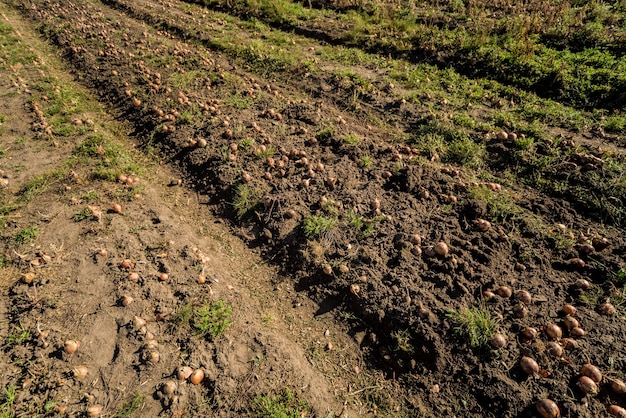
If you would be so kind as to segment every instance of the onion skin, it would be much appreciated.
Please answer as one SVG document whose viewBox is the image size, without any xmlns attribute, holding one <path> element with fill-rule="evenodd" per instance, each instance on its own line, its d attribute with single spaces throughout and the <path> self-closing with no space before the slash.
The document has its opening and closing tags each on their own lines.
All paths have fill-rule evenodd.
<svg viewBox="0 0 626 418">
<path fill-rule="evenodd" d="M 537 402 L 536 407 L 537 411 L 542 418 L 556 418 L 560 417 L 560 411 L 556 403 L 549 399 L 542 399 Z"/>
<path fill-rule="evenodd" d="M 187 380 L 192 375 L 193 371 L 192 367 L 186 366 L 179 366 L 177 370 L 177 375 L 180 380 Z"/>
</svg>

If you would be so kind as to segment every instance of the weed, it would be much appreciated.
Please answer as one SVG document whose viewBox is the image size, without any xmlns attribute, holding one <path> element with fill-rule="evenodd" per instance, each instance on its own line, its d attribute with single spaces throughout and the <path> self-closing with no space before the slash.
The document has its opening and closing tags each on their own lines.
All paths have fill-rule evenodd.
<svg viewBox="0 0 626 418">
<path fill-rule="evenodd" d="M 409 330 L 400 330 L 391 333 L 391 336 L 395 344 L 396 349 L 405 353 L 411 353 L 415 350 L 410 340 L 410 334 Z"/>
<path fill-rule="evenodd" d="M 27 227 L 20 230 L 15 236 L 14 241 L 18 244 L 23 244 L 32 242 L 39 234 L 39 229 L 35 226 L 30 226 L 32 227 Z"/>
<path fill-rule="evenodd" d="M 9 384 L 4 388 L 3 395 L 2 403 L 0 405 L 0 418 L 12 418 L 15 416 L 12 410 L 15 403 L 17 393 L 15 385 Z"/>
<path fill-rule="evenodd" d="M 281 394 L 273 395 L 257 395 L 254 399 L 254 417 L 261 418 L 299 418 L 310 415 L 311 410 L 310 406 L 304 402 L 298 401 L 290 390 L 286 389 Z"/>
<path fill-rule="evenodd" d="M 238 92 L 224 100 L 224 104 L 229 105 L 238 110 L 242 110 L 247 109 L 253 106 L 255 100 L 251 96 L 245 95 L 239 92 Z"/>
<path fill-rule="evenodd" d="M 235 191 L 235 196 L 232 205 L 236 212 L 238 219 L 242 220 L 250 218 L 255 211 L 260 208 L 262 191 L 247 184 L 239 184 Z"/>
<path fill-rule="evenodd" d="M 72 217 L 72 218 L 75 222 L 79 222 L 90 217 L 91 213 L 88 207 L 86 207 L 80 211 L 76 212 Z"/>
<path fill-rule="evenodd" d="M 253 147 L 255 143 L 254 139 L 250 137 L 246 137 L 239 142 L 238 148 L 239 148 L 243 151 L 247 151 Z"/>
<path fill-rule="evenodd" d="M 191 325 L 195 332 L 196 333 L 206 338 L 213 340 L 222 334 L 231 324 L 230 316 L 232 315 L 232 307 L 226 302 L 221 300 L 214 303 L 205 305 L 194 310 L 191 320 Z"/>
<path fill-rule="evenodd" d="M 116 418 L 131 418 L 144 406 L 145 402 L 145 396 L 141 393 L 138 392 L 132 396 L 129 400 L 124 403 L 116 413 L 114 416 Z"/>
<path fill-rule="evenodd" d="M 486 308 L 482 307 L 475 307 L 471 308 L 464 308 L 459 311 L 451 310 L 445 315 L 455 323 L 454 332 L 458 335 L 467 339 L 471 347 L 476 348 L 487 345 L 490 341 L 495 331 L 495 322 Z"/>
<path fill-rule="evenodd" d="M 257 157 L 265 159 L 265 158 L 272 157 L 276 152 L 275 148 L 274 147 L 270 145 L 270 146 L 263 148 L 265 149 L 261 148 L 257 149 L 255 153 Z"/>
<path fill-rule="evenodd" d="M 344 138 L 344 143 L 351 146 L 356 146 L 360 145 L 361 141 L 361 140 L 358 135 L 357 135 L 353 133 L 346 135 Z"/>
<path fill-rule="evenodd" d="M 362 168 L 366 169 L 371 167 L 373 162 L 373 158 L 370 156 L 362 156 L 359 162 L 359 166 Z"/>
<path fill-rule="evenodd" d="M 18 324 L 13 327 L 11 334 L 7 338 L 7 343 L 11 345 L 20 345 L 27 341 L 30 337 L 30 331 L 28 328 L 24 328 L 21 324 Z"/>
<path fill-rule="evenodd" d="M 330 139 L 334 135 L 335 129 L 333 125 L 331 123 L 331 125 L 324 128 L 320 130 L 315 133 L 315 138 L 318 140 L 326 140 Z"/>
<path fill-rule="evenodd" d="M 303 226 L 304 234 L 307 239 L 313 239 L 319 236 L 323 233 L 332 229 L 336 226 L 337 222 L 336 220 L 323 216 L 310 215 L 305 217 L 303 221 Z"/>
</svg>

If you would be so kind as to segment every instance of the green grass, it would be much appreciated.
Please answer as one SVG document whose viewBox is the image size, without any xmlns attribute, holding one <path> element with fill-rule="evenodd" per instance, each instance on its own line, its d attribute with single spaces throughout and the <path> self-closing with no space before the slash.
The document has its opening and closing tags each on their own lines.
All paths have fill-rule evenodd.
<svg viewBox="0 0 626 418">
<path fill-rule="evenodd" d="M 188 326 L 193 333 L 209 340 L 213 340 L 226 331 L 231 324 L 232 307 L 226 301 L 220 300 L 214 303 L 208 303 L 201 306 L 185 305 L 181 307 L 173 317 L 173 322 L 179 325 Z"/>
<path fill-rule="evenodd" d="M 304 234 L 307 239 L 313 239 L 319 237 L 323 233 L 332 229 L 336 227 L 337 221 L 334 219 L 323 216 L 310 215 L 304 218 L 302 226 Z"/>
<path fill-rule="evenodd" d="M 89 135 L 85 140 L 74 149 L 73 156 L 87 165 L 92 165 L 94 159 L 97 163 L 93 170 L 92 174 L 94 178 L 112 181 L 116 181 L 120 174 L 125 173 L 141 174 L 143 171 L 140 165 L 137 164 L 128 150 L 121 144 L 107 137 L 103 134 L 98 133 Z"/>
<path fill-rule="evenodd" d="M 137 414 L 145 404 L 145 395 L 138 392 L 125 402 L 117 411 L 114 416 L 114 418 L 132 418 L 137 415 Z"/>
<path fill-rule="evenodd" d="M 307 403 L 297 400 L 295 396 L 291 391 L 286 389 L 280 394 L 273 395 L 269 394 L 256 396 L 253 401 L 253 412 L 252 416 L 258 418 L 301 418 L 308 415 L 312 412 L 310 407 Z"/>
<path fill-rule="evenodd" d="M 455 334 L 465 339 L 471 347 L 476 348 L 486 346 L 490 341 L 495 331 L 496 324 L 488 310 L 484 307 L 475 307 L 471 308 L 464 308 L 459 311 L 454 310 L 450 310 L 446 315 L 455 325 L 453 329 Z"/>
<path fill-rule="evenodd" d="M 356 146 L 360 145 L 361 141 L 360 137 L 353 133 L 345 136 L 343 140 L 344 140 L 344 143 L 350 146 Z"/>
<path fill-rule="evenodd" d="M 13 410 L 15 403 L 17 394 L 16 385 L 10 384 L 4 388 L 2 396 L 2 403 L 0 403 L 0 418 L 11 418 L 15 417 Z"/>
<path fill-rule="evenodd" d="M 72 218 L 75 222 L 79 222 L 90 217 L 91 213 L 88 207 L 86 207 L 80 211 L 76 212 L 72 217 Z"/>
<path fill-rule="evenodd" d="M 25 328 L 20 324 L 12 326 L 11 332 L 7 337 L 6 342 L 11 345 L 20 345 L 29 340 L 31 334 L 29 328 Z"/>
<path fill-rule="evenodd" d="M 39 229 L 35 226 L 30 226 L 32 227 L 27 227 L 20 230 L 15 236 L 14 241 L 18 244 L 25 244 L 34 241 L 39 234 L 40 233 Z"/>
<path fill-rule="evenodd" d="M 244 220 L 248 219 L 253 215 L 255 211 L 259 210 L 262 206 L 261 198 L 262 194 L 261 190 L 247 184 L 239 184 L 235 190 L 235 196 L 232 205 L 236 212 L 238 220 Z"/>
</svg>

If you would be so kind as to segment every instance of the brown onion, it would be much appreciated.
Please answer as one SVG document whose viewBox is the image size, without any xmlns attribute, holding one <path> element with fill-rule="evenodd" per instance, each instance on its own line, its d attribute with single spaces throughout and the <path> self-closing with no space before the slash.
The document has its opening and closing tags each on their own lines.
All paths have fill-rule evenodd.
<svg viewBox="0 0 626 418">
<path fill-rule="evenodd" d="M 586 333 L 582 328 L 578 327 L 573 327 L 570 332 L 571 336 L 576 337 L 583 337 Z"/>
<path fill-rule="evenodd" d="M 553 339 L 560 339 L 562 336 L 562 330 L 558 325 L 554 324 L 549 324 L 545 327 L 545 331 L 548 336 Z"/>
<path fill-rule="evenodd" d="M 597 384 L 590 378 L 586 376 L 581 376 L 577 382 L 577 386 L 585 393 L 594 396 L 598 394 L 599 390 Z"/>
<path fill-rule="evenodd" d="M 72 370 L 73 374 L 76 379 L 80 380 L 84 379 L 87 375 L 89 371 L 87 367 L 84 365 L 79 365 Z"/>
<path fill-rule="evenodd" d="M 165 382 L 164 382 L 161 391 L 166 395 L 171 395 L 176 392 L 177 387 L 177 383 L 173 380 L 169 380 Z"/>
<path fill-rule="evenodd" d="M 80 341 L 76 340 L 68 340 L 64 342 L 64 346 L 63 348 L 64 352 L 70 355 L 72 355 L 77 351 L 80 346 Z"/>
<path fill-rule="evenodd" d="M 579 327 L 579 323 L 578 320 L 573 317 L 569 315 L 568 315 L 563 318 L 563 323 L 568 330 L 570 330 L 574 328 Z"/>
<path fill-rule="evenodd" d="M 608 407 L 607 412 L 611 415 L 620 418 L 626 418 L 626 409 L 623 408 L 617 405 L 612 405 Z"/>
<path fill-rule="evenodd" d="M 542 399 L 537 402 L 536 407 L 537 411 L 542 418 L 556 418 L 560 417 L 560 410 L 555 402 L 549 399 Z"/>
<path fill-rule="evenodd" d="M 582 366 L 580 373 L 584 376 L 586 376 L 590 378 L 596 383 L 600 383 L 602 379 L 602 374 L 598 368 L 589 363 L 586 363 L 586 364 Z"/>
<path fill-rule="evenodd" d="M 181 380 L 187 380 L 192 375 L 193 371 L 192 367 L 186 366 L 179 366 L 177 370 L 177 377 Z"/>
<path fill-rule="evenodd" d="M 445 242 L 442 241 L 437 243 L 434 247 L 434 249 L 435 253 L 439 255 L 444 257 L 448 255 L 449 251 L 449 247 L 448 246 Z"/>
<path fill-rule="evenodd" d="M 616 309 L 614 305 L 608 302 L 599 305 L 598 308 L 599 312 L 605 315 L 610 316 L 614 315 L 616 313 Z"/>
<path fill-rule="evenodd" d="M 611 389 L 615 394 L 622 395 L 626 394 L 626 383 L 623 381 L 619 379 L 610 379 L 609 381 L 609 385 Z"/>
<path fill-rule="evenodd" d="M 547 344 L 547 352 L 552 356 L 557 358 L 561 358 L 563 353 L 563 349 L 561 345 L 559 343 L 552 341 Z"/>
<path fill-rule="evenodd" d="M 574 306 L 570 304 L 567 304 L 562 307 L 563 314 L 564 313 L 567 315 L 571 316 L 575 315 L 575 314 L 577 310 Z"/>
<path fill-rule="evenodd" d="M 525 290 L 521 290 L 517 292 L 516 291 L 516 296 L 517 300 L 518 300 L 526 305 L 528 305 L 531 303 L 532 299 L 531 293 Z"/>
<path fill-rule="evenodd" d="M 523 356 L 520 361 L 520 366 L 523 372 L 529 375 L 534 375 L 538 373 L 539 371 L 539 367 L 536 361 L 533 359 L 529 357 L 525 356 Z"/>
<path fill-rule="evenodd" d="M 490 342 L 491 346 L 495 348 L 500 349 L 505 347 L 507 343 L 505 336 L 501 334 L 495 334 L 492 338 Z"/>
<path fill-rule="evenodd" d="M 189 377 L 189 380 L 192 384 L 197 385 L 201 383 L 204 379 L 205 375 L 203 370 L 201 369 L 195 369 Z"/>
<path fill-rule="evenodd" d="M 500 286 L 496 291 L 497 294 L 502 297 L 506 298 L 510 298 L 512 294 L 512 291 L 510 287 L 506 286 Z"/>
<path fill-rule="evenodd" d="M 533 340 L 538 336 L 538 332 L 536 328 L 531 327 L 527 327 L 523 329 L 522 333 L 525 338 L 529 340 Z"/>
<path fill-rule="evenodd" d="M 517 303 L 513 308 L 513 311 L 516 317 L 519 318 L 523 318 L 527 315 L 528 311 L 528 309 L 525 304 L 521 303 Z"/>
<path fill-rule="evenodd" d="M 88 417 L 92 418 L 99 417 L 102 412 L 103 408 L 101 405 L 96 404 L 91 406 L 87 408 L 86 412 Z"/>
</svg>

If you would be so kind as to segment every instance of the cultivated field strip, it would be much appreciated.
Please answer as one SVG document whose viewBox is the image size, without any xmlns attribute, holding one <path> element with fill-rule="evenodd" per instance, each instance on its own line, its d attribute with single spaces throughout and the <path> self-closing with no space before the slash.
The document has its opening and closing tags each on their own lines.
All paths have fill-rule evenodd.
<svg viewBox="0 0 626 418">
<path fill-rule="evenodd" d="M 625 194 L 622 131 L 605 133 L 602 126 L 585 126 L 591 115 L 499 85 L 472 81 L 450 71 L 423 72 L 424 87 L 416 80 L 399 87 L 386 79 L 403 67 L 412 78 L 421 69 L 400 61 L 376 57 L 383 70 L 377 75 L 372 57 L 341 48 L 340 53 L 369 60 L 366 65 L 342 63 L 333 69 L 329 46 L 270 29 L 264 42 L 256 42 L 260 32 L 242 22 L 216 18 L 213 12 L 180 4 L 119 1 L 16 1 L 39 22 L 43 33 L 58 46 L 82 80 L 133 124 L 144 146 L 157 146 L 166 158 L 184 168 L 194 188 L 207 196 L 218 212 L 233 221 L 233 228 L 298 282 L 298 286 L 318 301 L 350 313 L 355 329 L 368 331 L 362 347 L 372 353 L 373 364 L 389 371 L 390 376 L 406 376 L 407 387 L 422 388 L 436 381 L 450 403 L 459 392 L 468 396 L 451 407 L 481 417 L 488 408 L 496 416 L 512 416 L 521 410 L 529 417 L 537 397 L 569 398 L 569 381 L 586 359 L 598 365 L 623 364 L 623 357 L 607 359 L 606 353 L 618 351 L 623 334 L 618 317 L 601 315 L 596 309 L 599 301 L 612 297 L 621 277 Z M 518 337 L 522 329 L 559 320 L 559 306 L 575 300 L 589 329 L 565 361 L 550 358 L 540 344 Z M 482 340 L 476 350 L 459 341 L 456 315 L 467 307 L 479 307 L 496 319 L 497 331 L 508 336 L 509 343 L 505 350 L 490 350 Z M 535 294 L 535 303 L 499 296 L 485 302 L 483 291 L 506 286 Z M 518 366 L 506 368 L 529 354 L 539 358 L 545 377 L 526 379 Z M 546 109 L 561 124 L 527 118 L 532 109 L 519 110 L 526 98 L 538 110 Z M 597 398 L 579 416 L 591 416 L 602 411 L 609 400 Z M 567 117 L 581 123 L 581 132 L 562 129 Z M 588 247 L 600 237 L 612 243 L 610 249 Z M 576 284 L 582 279 L 595 284 L 589 295 Z M 274 56 L 272 45 L 281 35 L 286 41 Z M 450 408 L 433 400 L 432 409 L 445 414 Z M 597 330 L 608 330 L 616 339 L 603 340 Z"/>
</svg>

